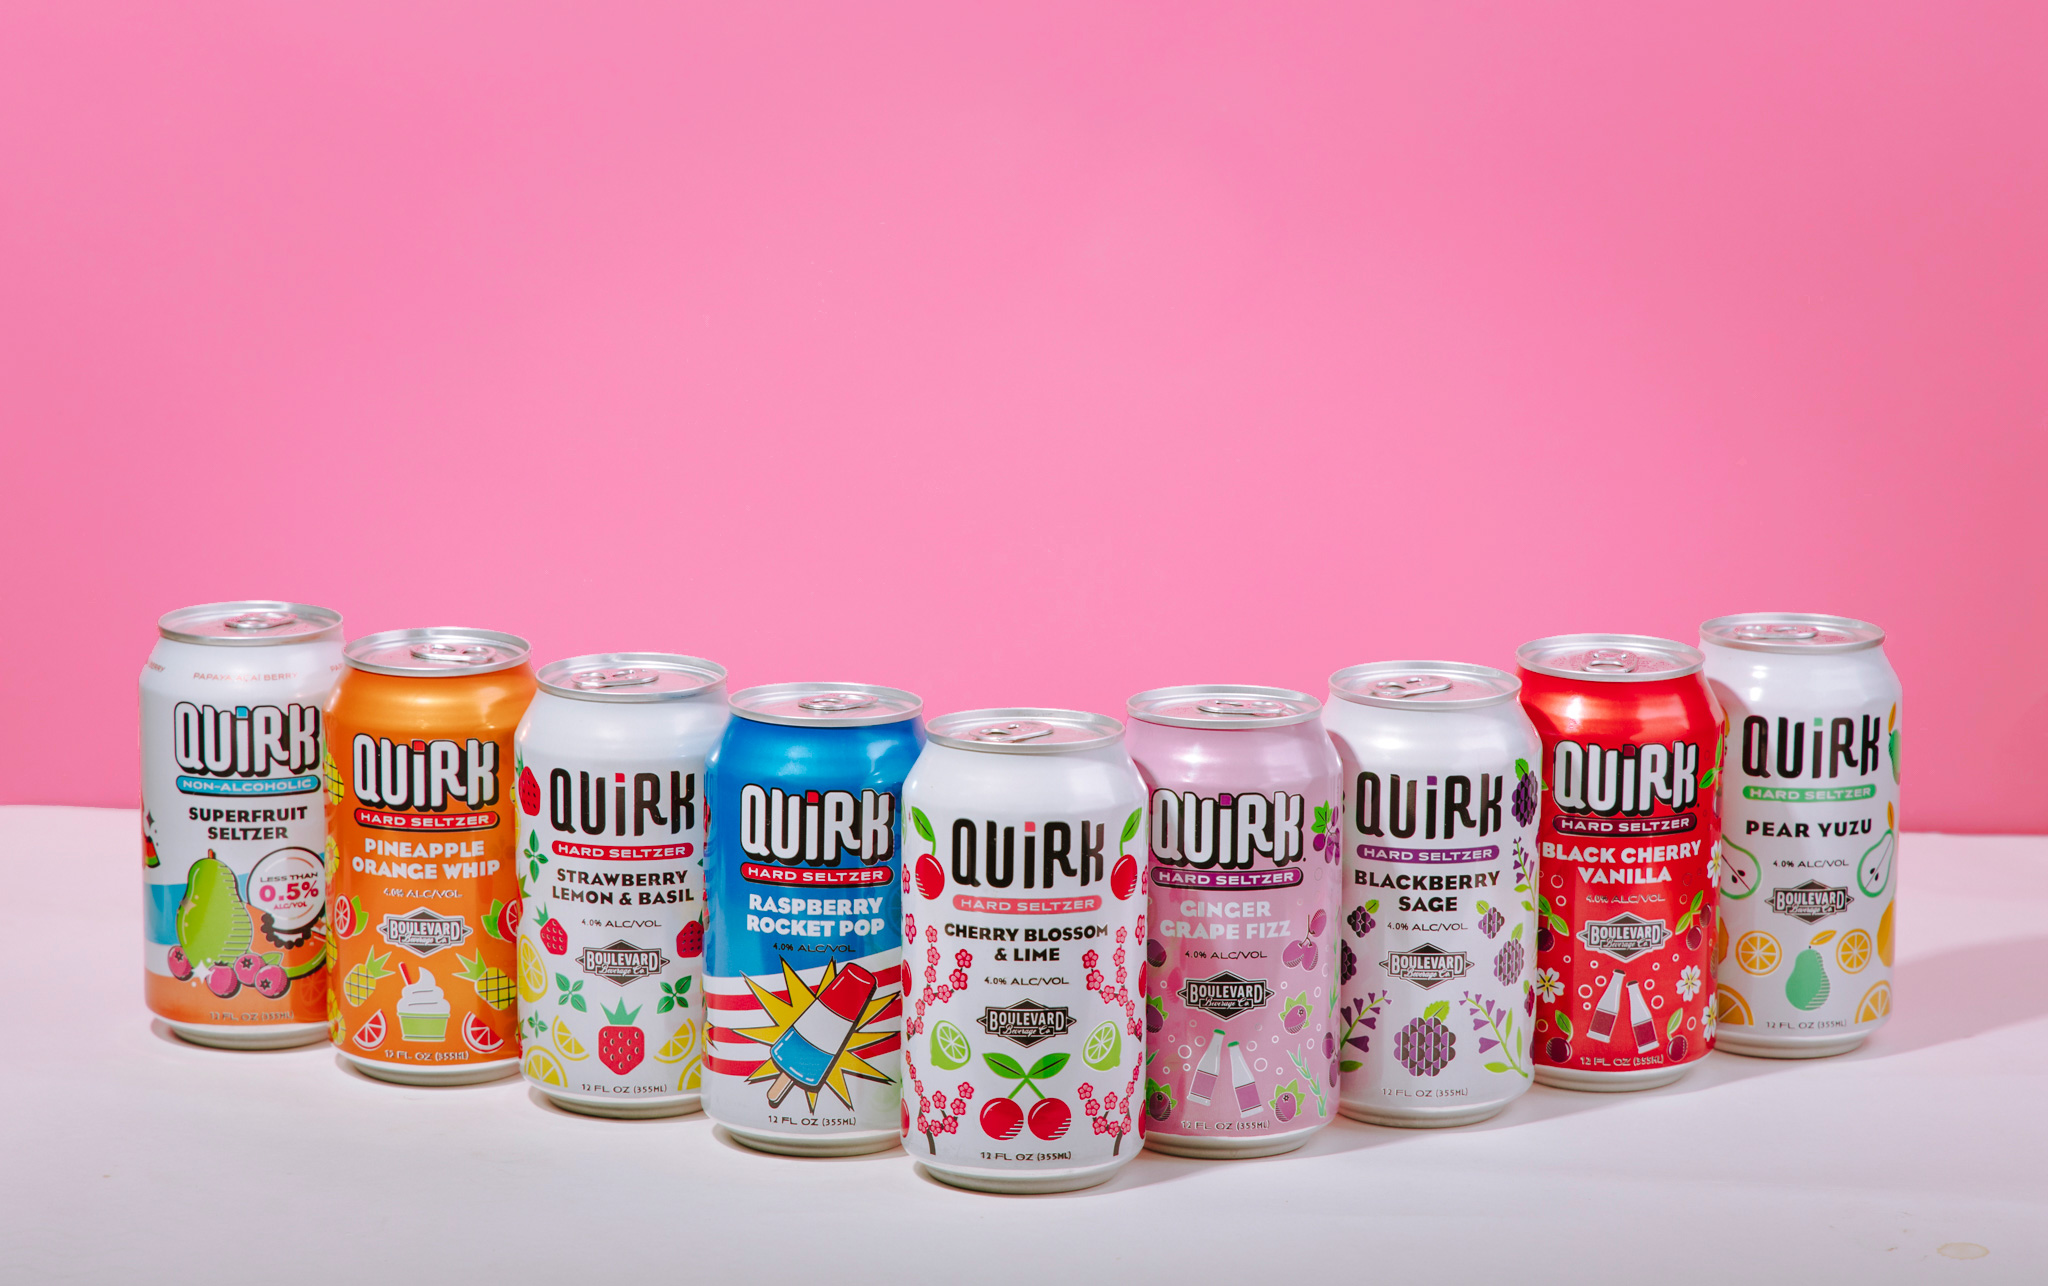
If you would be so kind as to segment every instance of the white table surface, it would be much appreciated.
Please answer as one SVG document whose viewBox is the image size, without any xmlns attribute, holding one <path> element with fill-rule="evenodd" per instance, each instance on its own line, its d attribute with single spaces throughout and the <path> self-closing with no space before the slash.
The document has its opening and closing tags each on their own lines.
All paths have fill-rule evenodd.
<svg viewBox="0 0 2048 1286">
<path fill-rule="evenodd" d="M 1143 1153 L 1110 1185 L 1060 1197 L 1002 1198 L 959 1192 L 926 1179 L 903 1152 L 807 1162 L 752 1153 L 729 1142 L 701 1115 L 656 1122 L 604 1122 L 546 1108 L 516 1080 L 463 1089 L 400 1089 L 345 1072 L 328 1046 L 258 1054 L 211 1051 L 173 1039 L 141 1003 L 138 823 L 130 810 L 0 807 L 0 1008 L 7 1032 L 0 1061 L 0 1281 L 180 1283 L 715 1281 L 999 1283 L 1149 1282 L 1184 1273 L 1189 1283 L 1731 1283 L 2015 1282 L 2048 1280 L 2048 837 L 1905 837 L 1894 1019 L 1857 1054 L 1783 1063 L 1716 1053 L 1677 1085 L 1627 1096 L 1534 1089 L 1492 1122 L 1448 1132 L 1382 1129 L 1340 1120 L 1293 1156 L 1210 1164 Z"/>
</svg>

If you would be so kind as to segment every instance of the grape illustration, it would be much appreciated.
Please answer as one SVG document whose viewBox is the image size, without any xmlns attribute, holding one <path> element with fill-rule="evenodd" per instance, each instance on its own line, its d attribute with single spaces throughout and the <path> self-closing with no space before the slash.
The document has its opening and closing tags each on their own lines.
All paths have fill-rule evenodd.
<svg viewBox="0 0 2048 1286">
<path fill-rule="evenodd" d="M 1520 975 L 1525 962 L 1526 953 L 1521 941 L 1511 940 L 1505 943 L 1495 957 L 1493 968 L 1495 976 L 1502 984 L 1511 986 Z"/>
<path fill-rule="evenodd" d="M 1448 1006 L 1431 1005 L 1429 1016 L 1413 1019 L 1395 1034 L 1395 1057 L 1411 1074 L 1432 1077 L 1441 1073 L 1455 1057 L 1455 1037 L 1450 1028 L 1432 1014 L 1440 1007 L 1447 1011 Z"/>
<path fill-rule="evenodd" d="M 1530 825 L 1536 814 L 1538 801 L 1538 782 L 1527 761 L 1519 759 L 1514 763 L 1518 778 L 1511 801 L 1511 810 L 1518 824 L 1524 826 Z"/>
</svg>

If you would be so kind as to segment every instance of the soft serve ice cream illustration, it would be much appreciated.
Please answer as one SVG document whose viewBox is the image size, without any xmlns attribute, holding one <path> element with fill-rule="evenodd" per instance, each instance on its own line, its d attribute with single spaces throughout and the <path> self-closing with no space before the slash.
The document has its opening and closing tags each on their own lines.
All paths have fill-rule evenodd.
<svg viewBox="0 0 2048 1286">
<path fill-rule="evenodd" d="M 436 982 L 435 974 L 429 969 L 402 963 L 401 968 L 406 984 L 395 1007 L 399 1021 L 401 1040 L 438 1042 L 444 1039 L 452 1008 Z"/>
</svg>

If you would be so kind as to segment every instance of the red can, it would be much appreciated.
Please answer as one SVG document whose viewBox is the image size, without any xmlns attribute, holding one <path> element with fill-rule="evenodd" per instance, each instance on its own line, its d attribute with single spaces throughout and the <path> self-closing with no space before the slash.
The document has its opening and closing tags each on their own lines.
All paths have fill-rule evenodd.
<svg viewBox="0 0 2048 1286">
<path fill-rule="evenodd" d="M 1717 790 L 1725 738 L 1724 717 L 1702 676 L 1703 654 L 1679 642 L 1634 635 L 1576 634 L 1539 639 L 1518 649 L 1523 704 L 1542 738 L 1544 759 L 1538 844 L 1540 890 L 1534 1057 L 1536 1081 L 1561 1088 L 1608 1091 L 1647 1089 L 1673 1082 L 1713 1047 L 1713 936 L 1720 840 Z"/>
</svg>

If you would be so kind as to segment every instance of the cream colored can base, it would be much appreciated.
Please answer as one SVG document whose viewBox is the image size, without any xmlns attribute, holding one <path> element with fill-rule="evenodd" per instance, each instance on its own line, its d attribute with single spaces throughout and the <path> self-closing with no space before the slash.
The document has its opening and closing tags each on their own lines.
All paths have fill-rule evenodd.
<svg viewBox="0 0 2048 1286">
<path fill-rule="evenodd" d="M 183 1041 L 217 1049 L 251 1051 L 292 1048 L 324 1041 L 329 1037 L 327 1023 L 275 1024 L 239 1026 L 193 1024 L 166 1021 L 168 1028 Z"/>
<path fill-rule="evenodd" d="M 1787 1037 L 1755 1038 L 1732 1033 L 1724 1026 L 1716 1033 L 1715 1048 L 1730 1053 L 1753 1058 L 1798 1059 L 1829 1057 L 1850 1052 L 1861 1046 L 1871 1033 L 1867 1030 L 1846 1034 L 1821 1037 Z"/>
<path fill-rule="evenodd" d="M 345 1053 L 341 1056 L 365 1075 L 385 1082 L 410 1086 L 447 1087 L 484 1083 L 516 1074 L 520 1065 L 516 1059 L 477 1064 L 455 1064 L 433 1067 L 416 1067 L 368 1059 Z"/>
<path fill-rule="evenodd" d="M 1129 1158 L 1120 1158 L 1112 1163 L 1077 1169 L 1044 1172 L 990 1171 L 937 1166 L 926 1160 L 919 1160 L 919 1166 L 932 1178 L 947 1185 L 969 1190 L 1000 1195 L 1033 1195 L 1081 1190 L 1099 1185 L 1114 1177 L 1128 1162 Z"/>
<path fill-rule="evenodd" d="M 697 1094 L 632 1098 L 624 1096 L 591 1096 L 563 1094 L 547 1089 L 539 1089 L 543 1096 L 553 1105 L 567 1111 L 589 1116 L 627 1120 L 654 1119 L 687 1115 L 701 1110 L 701 1096 Z"/>
<path fill-rule="evenodd" d="M 896 1131 L 872 1131 L 849 1134 L 810 1136 L 795 1136 L 764 1133 L 737 1128 L 726 1122 L 719 1122 L 734 1140 L 750 1148 L 775 1154 L 799 1157 L 832 1157 L 861 1155 L 890 1149 L 900 1145 L 900 1134 Z"/>
<path fill-rule="evenodd" d="M 1538 1065 L 1533 1076 L 1537 1083 L 1555 1088 L 1589 1092 L 1630 1092 L 1656 1088 L 1675 1082 L 1687 1073 L 1694 1064 L 1688 1064 L 1623 1072 L 1596 1072 Z"/>
<path fill-rule="evenodd" d="M 1351 1119 L 1381 1127 L 1427 1129 L 1463 1126 L 1488 1120 L 1502 1113 L 1513 1099 L 1474 1106 L 1401 1112 L 1374 1111 L 1366 1107 L 1340 1103 L 1339 1112 Z"/>
<path fill-rule="evenodd" d="M 1293 1151 L 1305 1145 L 1323 1127 L 1319 1125 L 1315 1128 L 1274 1135 L 1261 1135 L 1239 1138 L 1221 1138 L 1150 1133 L 1146 1136 L 1144 1144 L 1146 1150 L 1173 1155 L 1201 1159 L 1240 1159 L 1277 1155 Z"/>
</svg>

